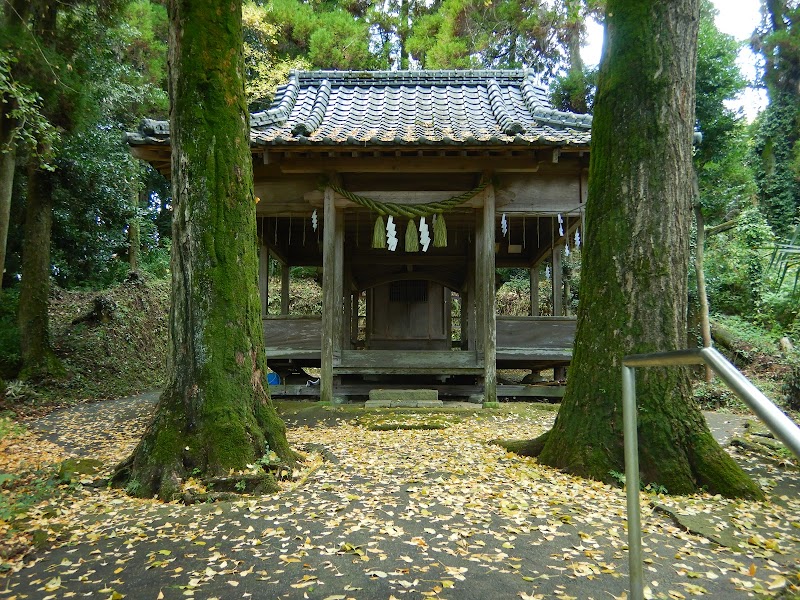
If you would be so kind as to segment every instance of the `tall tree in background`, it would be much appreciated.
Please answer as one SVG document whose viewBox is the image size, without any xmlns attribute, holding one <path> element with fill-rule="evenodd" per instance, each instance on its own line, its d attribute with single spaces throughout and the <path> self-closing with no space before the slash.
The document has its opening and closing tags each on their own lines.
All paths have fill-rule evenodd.
<svg viewBox="0 0 800 600">
<path fill-rule="evenodd" d="M 586 30 L 586 20 L 592 16 L 598 16 L 602 11 L 602 0 L 561 0 L 563 24 L 560 33 L 561 42 L 566 51 L 567 68 L 565 74 L 556 76 L 551 89 L 551 98 L 554 106 L 562 110 L 580 113 L 590 113 L 593 102 L 593 91 L 596 84 L 596 70 L 587 68 L 584 64 L 580 52 L 581 46 Z"/>
<path fill-rule="evenodd" d="M 764 56 L 764 71 L 762 77 L 769 95 L 769 105 L 761 117 L 754 141 L 755 170 L 761 208 L 776 234 L 785 235 L 791 231 L 800 213 L 800 3 L 796 0 L 762 0 L 763 21 L 752 38 L 753 49 Z"/>
<path fill-rule="evenodd" d="M 487 1 L 481 0 L 443 0 L 437 11 L 421 18 L 415 23 L 408 41 L 408 50 L 421 64 L 423 68 L 435 69 L 460 68 L 532 68 L 547 77 L 554 75 L 562 57 L 562 49 L 559 44 L 559 30 L 562 24 L 558 8 L 540 0 Z"/>
<path fill-rule="evenodd" d="M 621 399 L 621 358 L 628 354 L 685 348 L 691 195 L 698 0 L 608 0 L 606 18 L 606 41 L 600 70 L 593 125 L 584 260 L 574 357 L 564 400 L 552 430 L 526 446 L 530 453 L 540 452 L 540 461 L 576 474 L 607 481 L 611 472 L 624 470 Z M 705 485 L 710 492 L 731 496 L 762 497 L 761 492 L 713 438 L 697 405 L 693 402 L 686 368 L 639 369 L 636 395 L 639 404 L 640 460 L 643 480 L 663 485 L 672 493 L 692 493 Z"/>
<path fill-rule="evenodd" d="M 32 52 L 34 48 L 30 32 L 26 28 L 33 5 L 27 0 L 8 0 L 0 13 L 0 290 L 6 263 L 6 256 L 13 188 L 18 152 L 25 151 L 36 156 L 37 147 L 50 148 L 54 141 L 55 133 L 50 123 L 43 115 L 40 96 L 31 86 L 20 80 L 23 70 L 19 64 L 27 52 Z"/>
<path fill-rule="evenodd" d="M 45 140 L 37 141 L 36 151 L 27 163 L 27 187 L 22 264 L 22 275 L 18 314 L 22 363 L 21 378 L 35 378 L 61 372 L 61 366 L 51 347 L 49 333 L 50 247 L 53 203 L 52 188 L 52 170 L 42 159 L 53 151 Z M 28 64 L 29 73 L 36 74 L 37 67 L 52 70 L 48 75 L 63 85 L 56 70 L 64 64 L 63 57 L 59 55 L 57 41 L 58 13 L 56 4 L 42 1 L 30 2 L 30 23 L 25 23 L 31 36 L 38 40 L 37 44 L 44 55 L 44 65 Z M 46 118 L 61 128 L 68 123 L 69 111 L 55 109 L 59 103 L 51 101 L 57 92 L 51 89 L 50 102 L 45 101 Z"/>
<path fill-rule="evenodd" d="M 388 68 L 388 64 L 382 61 L 381 53 L 372 51 L 370 44 L 371 40 L 370 26 L 361 7 L 356 2 L 352 12 L 345 9 L 346 2 L 325 2 L 318 5 L 297 0 L 272 0 L 261 8 L 266 12 L 267 18 L 278 30 L 276 52 L 279 57 L 294 59 L 302 57 L 312 67 L 322 69 L 358 70 L 363 69 Z"/>
<path fill-rule="evenodd" d="M 167 385 L 159 401 L 155 417 L 131 457 L 119 467 L 113 479 L 136 495 L 171 500 L 181 493 L 181 482 L 197 469 L 207 477 L 226 475 L 232 470 L 243 470 L 271 450 L 289 465 L 295 461 L 282 424 L 265 389 L 266 362 L 257 283 L 257 266 L 255 214 L 247 105 L 245 100 L 241 0 L 170 0 L 170 119 L 174 210 L 172 258 L 172 300 L 170 314 L 170 348 Z"/>
</svg>

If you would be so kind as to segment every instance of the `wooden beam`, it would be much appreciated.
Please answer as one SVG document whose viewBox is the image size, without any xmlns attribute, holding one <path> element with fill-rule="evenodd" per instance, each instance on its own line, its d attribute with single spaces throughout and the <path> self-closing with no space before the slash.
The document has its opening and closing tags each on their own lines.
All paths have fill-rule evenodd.
<svg viewBox="0 0 800 600">
<path fill-rule="evenodd" d="M 397 204 L 418 204 L 446 200 L 462 193 L 467 190 L 462 191 L 442 192 L 435 191 L 431 192 L 387 191 L 358 191 L 357 194 L 364 197 L 379 201 L 393 202 Z M 485 192 L 480 192 L 460 205 L 454 210 L 482 207 L 484 199 Z M 361 205 L 343 196 L 336 194 L 336 205 L 337 209 L 352 208 L 360 208 Z M 317 192 L 309 192 L 303 196 L 311 207 L 322 207 L 323 201 Z"/>
<path fill-rule="evenodd" d="M 483 307 L 483 316 L 484 388 L 484 402 L 492 403 L 497 401 L 496 386 L 496 364 L 495 360 L 496 344 L 495 260 L 495 208 L 494 187 L 491 185 L 486 188 L 486 196 L 481 218 L 482 231 L 478 234 L 482 239 L 482 255 L 478 260 L 482 261 L 483 265 L 481 269 L 482 279 L 479 283 L 480 287 L 481 303 Z"/>
<path fill-rule="evenodd" d="M 485 239 L 483 233 L 486 228 L 484 224 L 484 217 L 483 210 L 476 210 L 476 222 L 473 248 L 474 252 L 474 279 L 472 291 L 474 306 L 474 348 L 479 355 L 483 356 L 485 338 L 482 327 L 485 322 L 486 309 L 485 304 L 485 295 L 483 292 L 483 285 L 486 281 L 485 262 L 483 259 Z"/>
<path fill-rule="evenodd" d="M 334 297 L 335 303 L 332 308 L 333 312 L 334 330 L 335 335 L 334 342 L 334 365 L 340 360 L 346 334 L 344 316 L 344 306 L 345 302 L 344 283 L 345 274 L 344 263 L 344 212 L 337 210 L 335 212 L 335 264 Z"/>
<path fill-rule="evenodd" d="M 553 248 L 552 259 L 552 288 L 553 316 L 560 316 L 564 315 L 563 302 L 564 291 L 562 274 L 563 270 L 562 265 L 562 257 L 563 245 L 558 245 Z M 558 381 L 565 379 L 567 370 L 563 367 L 554 367 L 554 379 Z"/>
<path fill-rule="evenodd" d="M 259 286 L 262 314 L 262 318 L 267 316 L 268 312 L 268 291 L 269 269 L 269 251 L 267 246 L 262 242 L 259 249 Z"/>
<path fill-rule="evenodd" d="M 334 374 L 404 374 L 408 373 L 421 374 L 463 374 L 480 375 L 485 371 L 479 356 L 475 352 L 447 351 L 406 351 L 384 350 L 344 350 L 342 354 L 341 364 L 334 367 Z"/>
<path fill-rule="evenodd" d="M 482 172 L 488 168 L 500 173 L 515 173 L 536 172 L 540 166 L 538 160 L 528 157 L 441 156 L 433 157 L 406 156 L 392 157 L 337 157 L 323 158 L 284 159 L 278 164 L 283 172 L 289 174 L 324 173 L 334 170 L 343 173 L 354 173 L 387 172 L 410 173 Z"/>
<path fill-rule="evenodd" d="M 352 265 L 357 267 L 364 266 L 380 265 L 393 266 L 408 265 L 434 267 L 440 266 L 447 267 L 457 267 L 465 264 L 465 258 L 462 256 L 442 256 L 437 254 L 413 253 L 392 253 L 385 250 L 380 250 L 373 252 L 365 253 L 363 252 L 353 256 L 350 260 Z"/>
<path fill-rule="evenodd" d="M 552 298 L 553 316 L 563 316 L 563 292 L 562 269 L 562 252 L 563 246 L 559 245 L 552 248 Z"/>
<path fill-rule="evenodd" d="M 357 342 L 359 330 L 359 304 L 360 292 L 351 293 L 350 311 L 349 315 L 350 323 L 350 339 L 351 343 L 347 345 L 347 349 L 352 349 L 354 344 Z"/>
<path fill-rule="evenodd" d="M 530 316 L 539 316 L 540 313 L 539 308 L 539 266 L 530 268 L 529 272 L 530 278 L 530 303 L 531 307 L 529 312 Z"/>
<path fill-rule="evenodd" d="M 563 398 L 565 393 L 565 387 L 560 385 L 497 385 L 498 390 L 497 395 L 500 397 L 535 397 L 558 398 Z"/>
<path fill-rule="evenodd" d="M 412 271 L 407 273 L 394 273 L 374 275 L 363 275 L 361 278 L 354 280 L 357 288 L 361 290 L 396 281 L 421 280 L 433 281 L 442 285 L 452 290 L 460 291 L 465 283 L 458 277 L 458 273 L 449 273 L 445 276 L 440 272 Z"/>
<path fill-rule="evenodd" d="M 289 304 L 290 296 L 289 298 L 290 284 L 290 268 L 285 262 L 281 264 L 281 315 L 289 315 Z"/>
<path fill-rule="evenodd" d="M 336 281 L 340 279 L 336 269 L 336 229 L 337 211 L 335 205 L 333 189 L 326 187 L 324 196 L 323 235 L 323 294 L 321 360 L 321 382 L 320 399 L 325 402 L 332 403 L 334 398 L 333 382 L 333 369 L 336 333 L 336 327 L 335 308 L 337 304 L 337 286 Z"/>
</svg>

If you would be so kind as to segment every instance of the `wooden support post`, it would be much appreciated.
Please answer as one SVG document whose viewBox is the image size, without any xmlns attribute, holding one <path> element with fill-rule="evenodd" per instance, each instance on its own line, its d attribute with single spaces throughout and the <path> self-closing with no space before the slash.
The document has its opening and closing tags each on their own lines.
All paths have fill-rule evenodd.
<svg viewBox="0 0 800 600">
<path fill-rule="evenodd" d="M 563 273 L 562 260 L 562 255 L 563 245 L 558 245 L 553 248 L 552 257 L 552 296 L 553 316 L 563 316 L 563 301 L 564 293 L 562 273 Z M 560 381 L 566 378 L 566 369 L 563 367 L 554 367 L 554 379 Z"/>
<path fill-rule="evenodd" d="M 269 263 L 269 251 L 267 246 L 262 239 L 259 249 L 259 285 L 262 313 L 262 318 L 265 318 L 268 314 Z"/>
<path fill-rule="evenodd" d="M 497 402 L 496 383 L 496 305 L 495 282 L 495 197 L 493 185 L 489 185 L 486 189 L 482 214 L 482 230 L 479 236 L 482 240 L 481 244 L 483 252 L 479 259 L 482 264 L 481 273 L 483 278 L 478 282 L 479 292 L 479 302 L 482 306 L 483 320 L 481 325 L 482 329 L 484 364 L 484 403 L 493 404 Z"/>
<path fill-rule="evenodd" d="M 539 270 L 538 265 L 529 269 L 530 281 L 530 316 L 540 316 L 539 305 Z"/>
<path fill-rule="evenodd" d="M 350 305 L 351 305 L 349 319 L 350 317 L 350 338 L 351 342 L 347 347 L 352 348 L 357 347 L 359 328 L 359 303 L 360 293 L 356 292 L 351 294 L 351 298 Z"/>
<path fill-rule="evenodd" d="M 563 316 L 563 295 L 562 272 L 562 246 L 554 246 L 552 253 L 552 298 L 553 316 Z"/>
<path fill-rule="evenodd" d="M 289 315 L 289 306 L 290 274 L 290 268 L 288 264 L 282 262 L 281 267 L 281 315 Z"/>
<path fill-rule="evenodd" d="M 342 279 L 343 239 L 343 221 L 340 212 L 336 210 L 333 190 L 327 186 L 324 193 L 323 241 L 323 296 L 320 401 L 333 403 L 334 399 L 334 382 L 333 373 L 334 359 L 341 357 L 341 350 L 343 311 Z"/>
<path fill-rule="evenodd" d="M 336 303 L 334 307 L 334 331 L 336 335 L 334 339 L 334 365 L 338 365 L 341 361 L 342 351 L 347 333 L 347 325 L 344 319 L 344 308 L 346 301 L 344 283 L 345 272 L 344 263 L 344 210 L 336 210 L 335 219 L 335 266 L 334 295 Z"/>
<path fill-rule="evenodd" d="M 474 308 L 472 312 L 474 321 L 471 326 L 470 334 L 474 331 L 472 346 L 479 356 L 483 354 L 485 338 L 482 325 L 486 322 L 485 313 L 485 295 L 483 291 L 483 285 L 487 277 L 485 272 L 484 249 L 484 212 L 480 207 L 476 212 L 476 219 L 474 247 L 475 258 L 473 271 L 474 275 L 473 286 L 470 294 Z"/>
<path fill-rule="evenodd" d="M 469 316 L 471 308 L 470 305 L 470 295 L 466 288 L 459 294 L 460 298 L 460 322 L 461 342 L 460 346 L 462 350 L 468 350 L 470 341 L 469 323 L 470 321 Z M 467 269 L 469 270 L 472 266 L 468 264 Z M 469 272 L 467 276 L 469 279 Z"/>
</svg>

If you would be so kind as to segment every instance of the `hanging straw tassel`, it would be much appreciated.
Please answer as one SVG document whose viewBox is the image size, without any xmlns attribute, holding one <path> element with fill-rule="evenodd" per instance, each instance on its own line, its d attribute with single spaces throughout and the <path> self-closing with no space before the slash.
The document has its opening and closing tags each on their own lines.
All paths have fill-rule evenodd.
<svg viewBox="0 0 800 600">
<path fill-rule="evenodd" d="M 378 215 L 374 227 L 372 243 L 372 248 L 379 249 L 385 249 L 386 247 L 385 227 L 382 215 Z"/>
<path fill-rule="evenodd" d="M 418 233 L 414 218 L 410 219 L 406 230 L 405 243 L 405 248 L 406 252 L 419 252 L 419 246 Z"/>
<path fill-rule="evenodd" d="M 443 214 L 437 214 L 434 223 L 434 238 L 433 243 L 434 247 L 440 248 L 447 247 L 447 234 L 446 223 Z"/>
</svg>

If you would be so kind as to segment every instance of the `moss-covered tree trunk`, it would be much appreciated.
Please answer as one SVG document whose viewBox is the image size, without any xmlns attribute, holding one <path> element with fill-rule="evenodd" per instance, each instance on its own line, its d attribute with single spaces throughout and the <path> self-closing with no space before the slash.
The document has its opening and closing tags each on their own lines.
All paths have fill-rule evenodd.
<svg viewBox="0 0 800 600">
<path fill-rule="evenodd" d="M 133 455 L 117 470 L 114 481 L 137 495 L 172 499 L 179 494 L 181 481 L 194 472 L 213 477 L 244 469 L 271 449 L 288 464 L 295 458 L 286 440 L 284 424 L 277 415 L 264 386 L 266 368 L 257 279 L 255 204 L 243 77 L 241 0 L 170 0 L 170 113 L 173 199 L 172 294 L 168 380 L 154 418 Z"/>
<path fill-rule="evenodd" d="M 607 34 L 594 113 L 581 296 L 573 361 L 564 401 L 552 430 L 548 433 L 539 457 L 542 462 L 579 475 L 609 481 L 611 471 L 624 471 L 621 398 L 621 358 L 627 354 L 673 350 L 685 347 L 692 178 L 692 151 L 698 0 L 608 0 L 606 18 Z M 761 492 L 715 441 L 692 397 L 687 369 L 673 368 L 637 370 L 637 396 L 639 408 L 640 463 L 643 481 L 663 484 L 670 493 L 690 493 L 702 488 L 728 496 L 761 497 Z"/>
<path fill-rule="evenodd" d="M 50 250 L 53 203 L 52 190 L 52 173 L 39 167 L 37 161 L 32 159 L 28 167 L 27 197 L 22 254 L 22 270 L 18 314 L 22 363 L 21 378 L 34 379 L 61 372 L 62 368 L 51 347 L 49 333 L 49 319 L 48 315 L 50 283 Z"/>
</svg>

